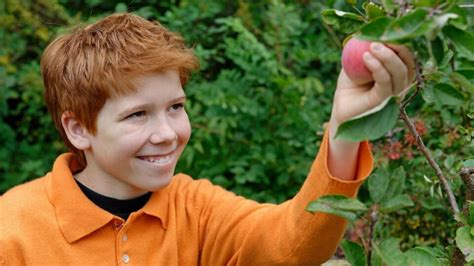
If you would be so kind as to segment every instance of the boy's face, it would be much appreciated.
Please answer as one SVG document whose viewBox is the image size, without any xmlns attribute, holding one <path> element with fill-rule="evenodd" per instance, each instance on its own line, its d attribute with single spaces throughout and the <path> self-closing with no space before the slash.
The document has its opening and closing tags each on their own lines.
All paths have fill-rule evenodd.
<svg viewBox="0 0 474 266">
<path fill-rule="evenodd" d="M 184 108 L 185 96 L 177 71 L 168 71 L 158 74 L 154 74 L 138 79 L 137 91 L 122 96 L 118 96 L 107 100 L 97 117 L 97 131 L 95 135 L 89 135 L 90 149 L 84 150 L 87 161 L 87 167 L 76 176 L 82 182 L 98 192 L 107 196 L 122 199 L 132 198 L 141 195 L 146 192 L 159 190 L 169 183 L 173 175 L 178 160 L 190 137 L 191 129 L 187 114 Z"/>
</svg>

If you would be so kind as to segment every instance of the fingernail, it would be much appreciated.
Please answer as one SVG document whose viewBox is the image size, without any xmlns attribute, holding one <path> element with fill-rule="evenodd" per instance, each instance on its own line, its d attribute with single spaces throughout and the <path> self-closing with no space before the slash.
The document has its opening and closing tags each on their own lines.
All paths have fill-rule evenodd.
<svg viewBox="0 0 474 266">
<path fill-rule="evenodd" d="M 363 54 L 363 58 L 366 60 L 371 60 L 372 58 L 371 54 L 368 52 L 364 52 Z"/>
<path fill-rule="evenodd" d="M 381 49 L 382 51 L 382 44 L 380 43 L 375 42 L 370 45 L 372 45 L 372 49 L 380 51 Z"/>
</svg>

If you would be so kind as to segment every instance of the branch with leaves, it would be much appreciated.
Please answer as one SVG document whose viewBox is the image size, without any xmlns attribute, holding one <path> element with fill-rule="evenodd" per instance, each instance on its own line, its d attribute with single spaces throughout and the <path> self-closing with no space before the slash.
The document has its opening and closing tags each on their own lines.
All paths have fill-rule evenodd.
<svg viewBox="0 0 474 266">
<path fill-rule="evenodd" d="M 369 1 L 357 6 L 357 1 L 345 1 L 354 7 L 354 12 L 328 9 L 321 12 L 324 21 L 337 31 L 354 36 L 362 40 L 408 45 L 416 55 L 416 72 L 415 91 L 402 102 L 393 98 L 380 110 L 344 123 L 339 127 L 336 137 L 352 141 L 375 140 L 384 136 L 394 128 L 399 118 L 403 121 L 411 134 L 415 137 L 417 146 L 435 173 L 444 190 L 455 219 L 460 223 L 454 240 L 459 257 L 452 256 L 449 261 L 454 265 L 464 262 L 474 262 L 474 185 L 471 172 L 474 166 L 474 159 L 467 159 L 461 171 L 461 177 L 466 188 L 466 207 L 460 212 L 455 194 L 448 179 L 423 140 L 409 116 L 407 109 L 412 102 L 420 96 L 428 104 L 458 108 L 465 114 L 464 110 L 471 110 L 474 99 L 474 68 L 464 67 L 474 65 L 474 36 L 469 30 L 470 25 L 462 6 L 455 1 L 398 1 L 385 0 L 381 1 Z M 405 252 L 400 251 L 399 239 L 391 238 L 376 241 L 375 237 L 376 223 L 379 217 L 414 205 L 410 196 L 404 193 L 405 170 L 401 167 L 391 173 L 377 171 L 368 178 L 369 201 L 364 203 L 357 200 L 338 196 L 325 196 L 309 204 L 306 209 L 311 212 L 325 212 L 341 216 L 353 222 L 363 214 L 370 212 L 369 219 L 370 228 L 369 239 L 365 249 L 357 243 L 344 240 L 342 246 L 347 260 L 353 265 L 423 265 L 435 265 L 446 264 L 447 256 L 441 257 L 433 249 L 426 247 L 414 247 Z M 474 139 L 474 131 L 472 127 L 474 115 L 468 112 L 462 121 L 466 121 L 463 129 L 467 138 Z"/>
</svg>

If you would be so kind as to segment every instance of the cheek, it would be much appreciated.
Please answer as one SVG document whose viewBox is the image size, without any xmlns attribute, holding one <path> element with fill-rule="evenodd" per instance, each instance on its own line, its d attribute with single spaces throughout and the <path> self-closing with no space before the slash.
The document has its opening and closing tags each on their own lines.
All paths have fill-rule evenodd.
<svg viewBox="0 0 474 266">
<path fill-rule="evenodd" d="M 189 141 L 191 133 L 191 127 L 190 122 L 188 118 L 187 114 L 185 114 L 176 121 L 175 126 L 176 124 L 175 130 L 181 143 L 185 144 Z"/>
<path fill-rule="evenodd" d="M 116 154 L 113 156 L 117 156 L 134 154 L 139 151 L 147 139 L 145 130 L 137 130 L 129 131 L 121 130 L 117 130 L 110 133 L 102 139 L 103 147 L 107 153 L 112 154 Z"/>
</svg>

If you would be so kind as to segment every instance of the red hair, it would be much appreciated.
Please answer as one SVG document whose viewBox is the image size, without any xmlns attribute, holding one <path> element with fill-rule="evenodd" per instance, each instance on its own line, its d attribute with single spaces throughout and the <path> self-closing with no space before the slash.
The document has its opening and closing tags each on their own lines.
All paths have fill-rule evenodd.
<svg viewBox="0 0 474 266">
<path fill-rule="evenodd" d="M 46 104 L 61 137 L 69 149 L 78 156 L 80 166 L 84 168 L 86 164 L 83 152 L 75 148 L 69 141 L 61 123 L 61 117 L 64 112 L 69 112 L 92 134 L 96 134 L 96 118 L 107 99 L 115 95 L 121 95 L 135 90 L 134 79 L 143 75 L 169 70 L 178 70 L 183 86 L 188 79 L 191 71 L 198 68 L 198 60 L 192 49 L 187 48 L 183 38 L 179 35 L 169 31 L 158 22 L 148 21 L 136 15 L 125 13 L 110 15 L 86 27 L 78 27 L 54 40 L 46 49 L 41 60 L 41 69 L 45 87 L 44 96 Z"/>
</svg>

